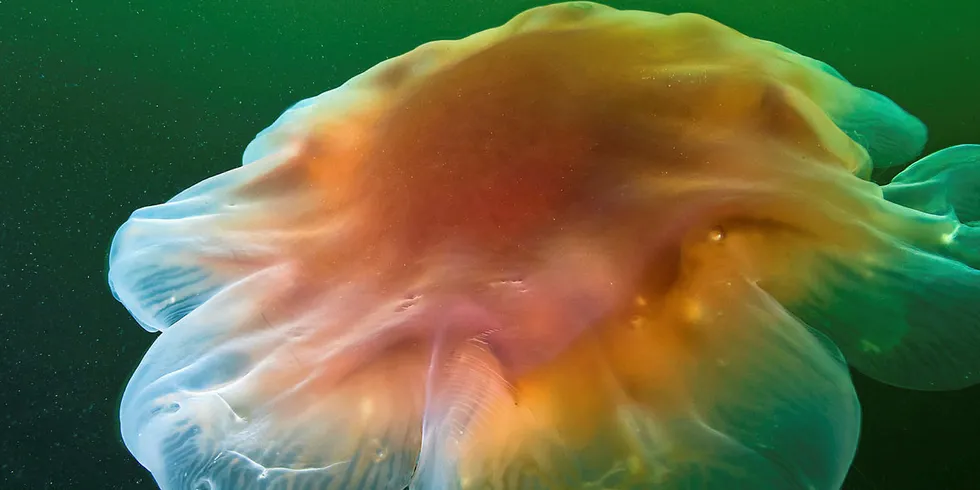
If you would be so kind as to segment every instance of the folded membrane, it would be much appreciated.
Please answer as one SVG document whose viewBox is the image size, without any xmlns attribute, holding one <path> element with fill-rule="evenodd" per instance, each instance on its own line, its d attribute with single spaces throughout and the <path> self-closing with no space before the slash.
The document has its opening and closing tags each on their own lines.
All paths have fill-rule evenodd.
<svg viewBox="0 0 980 490">
<path fill-rule="evenodd" d="M 124 441 L 163 488 L 512 489 L 839 488 L 858 443 L 859 409 L 844 360 L 881 381 L 924 390 L 956 388 L 977 382 L 976 240 L 970 225 L 977 209 L 971 195 L 980 150 L 966 146 L 924 158 L 883 188 L 867 180 L 872 167 L 905 163 L 922 151 L 924 126 L 881 95 L 854 87 L 830 67 L 775 44 L 752 39 L 701 16 L 620 11 L 583 1 L 531 9 L 502 26 L 456 41 L 430 43 L 375 67 L 334 90 L 295 105 L 246 148 L 242 167 L 199 183 L 164 204 L 138 210 L 118 232 L 109 257 L 112 291 L 146 329 L 162 332 L 131 379 L 120 408 Z"/>
</svg>

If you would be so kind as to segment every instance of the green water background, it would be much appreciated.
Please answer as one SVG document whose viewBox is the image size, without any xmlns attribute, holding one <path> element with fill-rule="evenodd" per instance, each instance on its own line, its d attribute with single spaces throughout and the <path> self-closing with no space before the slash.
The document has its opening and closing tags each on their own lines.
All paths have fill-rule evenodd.
<svg viewBox="0 0 980 490">
<path fill-rule="evenodd" d="M 0 0 L 0 489 L 153 489 L 152 479 L 124 450 L 118 435 L 117 404 L 121 389 L 153 338 L 137 326 L 107 292 L 103 263 L 111 235 L 134 208 L 160 202 L 195 182 L 238 165 L 244 145 L 291 103 L 335 86 L 381 60 L 429 40 L 460 37 L 503 22 L 521 10 L 543 2 L 450 0 L 415 1 L 183 0 Z M 935 0 L 657 1 L 610 1 L 612 6 L 669 12 L 693 11 L 708 15 L 753 36 L 772 40 L 832 64 L 854 83 L 885 93 L 924 120 L 931 130 L 930 149 L 980 140 L 980 2 Z M 980 388 L 952 393 L 924 394 L 888 388 L 858 375 L 854 379 L 866 411 L 858 461 L 845 489 L 980 489 Z"/>
</svg>

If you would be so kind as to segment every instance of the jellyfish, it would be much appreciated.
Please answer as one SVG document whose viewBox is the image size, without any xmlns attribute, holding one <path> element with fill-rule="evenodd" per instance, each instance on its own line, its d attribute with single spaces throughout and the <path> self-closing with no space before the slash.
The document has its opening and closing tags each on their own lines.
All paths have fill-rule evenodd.
<svg viewBox="0 0 980 490">
<path fill-rule="evenodd" d="M 925 125 L 882 95 L 853 86 L 832 67 L 774 43 L 754 39 L 700 15 L 623 11 L 584 1 L 532 8 L 502 25 L 459 40 L 433 42 L 381 63 L 336 88 L 292 106 L 246 147 L 242 166 L 200 182 L 163 204 L 138 209 L 118 231 L 111 246 L 109 280 L 113 293 L 144 329 L 159 334 L 129 381 L 119 408 L 123 442 L 163 489 L 540 490 L 605 489 L 839 489 L 859 442 L 860 408 L 847 366 L 884 383 L 917 390 L 955 390 L 980 381 L 980 255 L 978 249 L 980 146 L 958 146 L 921 158 L 882 186 L 870 180 L 872 169 L 908 164 L 921 154 L 926 138 Z"/>
</svg>

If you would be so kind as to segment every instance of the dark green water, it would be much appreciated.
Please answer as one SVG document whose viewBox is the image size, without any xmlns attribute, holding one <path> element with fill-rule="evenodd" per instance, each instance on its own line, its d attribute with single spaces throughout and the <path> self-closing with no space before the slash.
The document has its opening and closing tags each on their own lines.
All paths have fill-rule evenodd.
<svg viewBox="0 0 980 490">
<path fill-rule="evenodd" d="M 199 180 L 238 165 L 245 144 L 292 102 L 328 90 L 379 61 L 432 39 L 458 37 L 499 24 L 538 1 L 227 0 L 191 1 L 93 0 L 0 0 L 0 452 L 0 489 L 153 489 L 152 479 L 126 452 L 118 435 L 117 404 L 123 386 L 154 337 L 142 331 L 109 293 L 104 278 L 105 253 L 113 232 L 135 208 L 163 201 Z M 973 0 L 815 0 L 609 1 L 612 6 L 669 12 L 692 11 L 706 14 L 753 36 L 773 40 L 833 65 L 854 83 L 884 93 L 924 120 L 932 132 L 928 150 L 980 140 L 980 2 Z M 980 489 L 980 388 L 951 393 L 919 393 L 893 389 L 854 375 L 866 416 L 856 466 L 845 489 Z"/>
</svg>

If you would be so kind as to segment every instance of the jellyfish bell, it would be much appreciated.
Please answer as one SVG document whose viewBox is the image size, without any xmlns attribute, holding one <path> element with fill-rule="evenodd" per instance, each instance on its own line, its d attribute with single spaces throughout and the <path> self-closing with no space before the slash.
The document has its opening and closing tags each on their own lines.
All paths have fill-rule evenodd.
<svg viewBox="0 0 980 490">
<path fill-rule="evenodd" d="M 953 389 L 977 383 L 977 307 L 967 300 L 979 288 L 971 193 L 980 150 L 972 145 L 946 150 L 918 161 L 884 187 L 867 180 L 872 168 L 909 162 L 925 145 L 924 125 L 883 96 L 854 87 L 832 68 L 777 45 L 750 38 L 699 15 L 656 15 L 577 2 L 531 9 L 499 27 L 456 41 L 434 42 L 380 64 L 339 87 L 291 107 L 244 150 L 243 166 L 199 183 L 163 204 L 137 210 L 118 232 L 109 255 L 111 290 L 146 330 L 161 332 L 127 386 L 120 413 L 124 442 L 163 488 L 563 489 L 596 488 L 839 488 L 855 452 L 860 414 L 846 363 L 883 382 L 919 389 Z"/>
</svg>

